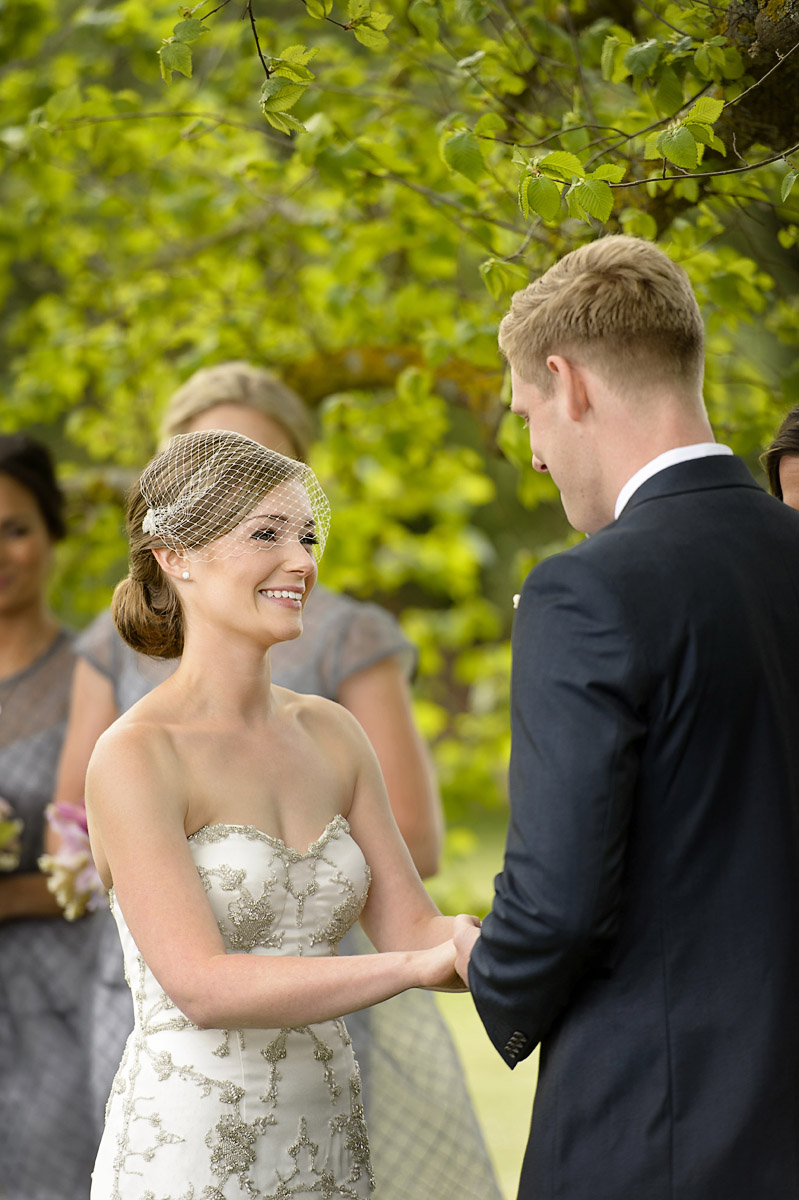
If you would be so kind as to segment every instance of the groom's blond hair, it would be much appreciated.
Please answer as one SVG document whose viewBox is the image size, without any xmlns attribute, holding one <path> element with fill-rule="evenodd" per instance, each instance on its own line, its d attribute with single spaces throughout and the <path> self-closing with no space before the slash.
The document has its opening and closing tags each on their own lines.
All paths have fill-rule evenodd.
<svg viewBox="0 0 799 1200">
<path fill-rule="evenodd" d="M 704 359 L 704 328 L 696 299 L 685 271 L 651 243 L 621 234 L 598 239 L 568 254 L 532 283 L 513 296 L 510 310 L 499 326 L 499 346 L 520 378 L 548 392 L 553 377 L 546 365 L 548 355 L 557 354 L 596 371 L 607 384 L 624 393 L 641 392 L 651 383 L 665 384 L 691 397 L 701 396 Z"/>
</svg>

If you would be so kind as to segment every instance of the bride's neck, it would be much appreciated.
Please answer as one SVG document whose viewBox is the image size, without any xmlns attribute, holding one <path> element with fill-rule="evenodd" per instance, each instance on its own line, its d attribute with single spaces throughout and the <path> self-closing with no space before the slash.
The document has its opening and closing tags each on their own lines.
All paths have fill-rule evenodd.
<svg viewBox="0 0 799 1200">
<path fill-rule="evenodd" d="M 271 678 L 271 664 L 269 650 L 264 650 L 249 643 L 237 644 L 229 639 L 222 645 L 210 645 L 201 639 L 188 639 L 177 671 L 172 678 L 175 691 L 180 695 L 183 712 L 199 715 L 250 722 L 269 718 L 274 706 Z"/>
</svg>

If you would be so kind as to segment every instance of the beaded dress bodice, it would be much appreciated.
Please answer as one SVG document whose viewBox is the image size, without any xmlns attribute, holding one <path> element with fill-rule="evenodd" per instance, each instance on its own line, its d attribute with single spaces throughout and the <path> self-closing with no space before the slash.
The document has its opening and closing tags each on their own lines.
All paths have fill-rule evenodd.
<svg viewBox="0 0 799 1200">
<path fill-rule="evenodd" d="M 140 955 L 112 893 L 112 905 L 124 951 L 126 974 L 133 998 L 135 1021 L 109 1100 L 107 1122 L 93 1179 L 92 1200 L 281 1200 L 309 1196 L 354 1200 L 371 1195 L 372 1180 L 357 1063 L 342 1019 L 293 1028 L 232 1030 L 201 1029 L 191 1023 L 166 996 Z M 300 852 L 249 825 L 209 825 L 187 839 L 228 953 L 316 956 L 336 954 L 339 941 L 358 918 L 368 892 L 369 870 L 344 818 L 338 815 L 306 851 Z"/>
</svg>

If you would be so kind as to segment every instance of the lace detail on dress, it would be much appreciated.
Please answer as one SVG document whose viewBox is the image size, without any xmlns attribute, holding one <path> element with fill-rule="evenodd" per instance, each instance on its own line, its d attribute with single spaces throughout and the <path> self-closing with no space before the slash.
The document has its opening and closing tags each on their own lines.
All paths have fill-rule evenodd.
<svg viewBox="0 0 799 1200">
<path fill-rule="evenodd" d="M 291 861 L 297 861 L 318 855 L 328 840 L 337 836 L 350 833 L 350 827 L 344 815 L 337 814 L 328 823 L 318 839 L 310 843 L 306 851 L 302 852 L 286 845 L 283 839 L 269 834 L 250 824 L 233 824 L 213 823 L 203 826 L 187 838 L 190 843 L 215 844 L 225 840 L 233 833 L 238 833 L 251 841 L 263 841 L 281 851 Z"/>
<path fill-rule="evenodd" d="M 134 1002 L 135 1025 L 113 1088 L 92 1191 L 93 1200 L 184 1200 L 281 1200 L 310 1195 L 347 1200 L 362 1200 L 371 1194 L 373 1184 L 358 1068 L 343 1020 L 298 1027 L 237 1030 L 201 1029 L 186 1018 L 160 988 L 136 948 L 112 892 L 112 908 L 120 930 Z M 313 955 L 337 953 L 337 943 L 361 911 L 368 892 L 369 871 L 343 817 L 337 815 L 304 853 L 248 825 L 208 825 L 187 839 L 228 953 Z"/>
</svg>

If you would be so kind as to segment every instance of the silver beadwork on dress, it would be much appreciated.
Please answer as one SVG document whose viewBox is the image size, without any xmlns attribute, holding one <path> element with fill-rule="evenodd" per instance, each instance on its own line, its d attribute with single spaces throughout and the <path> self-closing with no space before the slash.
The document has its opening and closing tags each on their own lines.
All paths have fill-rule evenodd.
<svg viewBox="0 0 799 1200">
<path fill-rule="evenodd" d="M 153 538 L 154 545 L 178 551 L 188 560 L 206 560 L 239 556 L 297 540 L 318 560 L 322 555 L 330 523 L 330 505 L 312 469 L 306 464 L 278 453 L 244 436 L 222 429 L 177 435 L 170 440 L 164 451 L 148 463 L 138 484 L 148 508 L 142 522 L 142 532 Z"/>
<path fill-rule="evenodd" d="M 113 891 L 110 899 L 123 944 L 136 1017 L 109 1100 L 106 1126 L 93 1179 L 92 1200 L 232 1200 L 245 1197 L 276 1200 L 315 1195 L 343 1200 L 369 1200 L 374 1187 L 358 1066 L 343 1019 L 282 1028 L 202 1029 L 191 1022 L 164 993 L 136 947 Z M 338 941 L 363 908 L 369 888 L 369 869 L 344 817 L 338 814 L 303 852 L 251 825 L 209 824 L 188 837 L 188 845 L 228 954 L 325 956 L 338 954 Z"/>
</svg>

